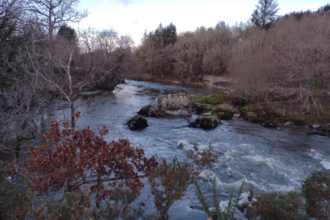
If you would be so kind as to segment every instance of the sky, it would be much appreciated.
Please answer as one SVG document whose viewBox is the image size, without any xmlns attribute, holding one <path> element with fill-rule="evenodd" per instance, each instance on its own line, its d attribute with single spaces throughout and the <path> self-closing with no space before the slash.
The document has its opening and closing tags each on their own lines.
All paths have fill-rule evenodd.
<svg viewBox="0 0 330 220">
<path fill-rule="evenodd" d="M 130 35 L 135 42 L 135 46 L 139 45 L 145 31 L 154 31 L 161 22 L 164 27 L 172 22 L 176 26 L 178 35 L 180 32 L 193 31 L 198 27 L 204 26 L 205 28 L 213 27 L 220 21 L 224 21 L 231 26 L 238 22 L 244 22 L 248 21 L 259 0 L 81 0 L 75 9 L 81 11 L 86 10 L 90 11 L 88 17 L 83 19 L 79 24 L 80 30 L 90 27 L 96 28 L 98 30 L 110 29 L 112 28 L 118 32 L 118 35 Z M 280 10 L 277 15 L 283 15 L 293 11 L 310 10 L 314 11 L 328 3 L 325 1 L 301 0 L 278 0 Z M 78 28 L 78 24 L 72 24 L 73 28 Z"/>
</svg>

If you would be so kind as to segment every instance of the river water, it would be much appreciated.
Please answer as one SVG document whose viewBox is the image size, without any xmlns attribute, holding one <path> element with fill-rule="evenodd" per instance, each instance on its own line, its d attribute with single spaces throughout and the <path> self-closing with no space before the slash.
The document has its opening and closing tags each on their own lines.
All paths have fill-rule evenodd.
<svg viewBox="0 0 330 220">
<path fill-rule="evenodd" d="M 225 205 L 228 199 L 230 191 L 233 186 L 238 189 L 244 178 L 246 182 L 244 189 L 243 198 L 246 198 L 250 189 L 258 191 L 280 191 L 299 190 L 304 179 L 315 170 L 330 170 L 330 141 L 328 137 L 306 135 L 308 128 L 284 128 L 270 129 L 238 119 L 223 121 L 221 125 L 211 131 L 188 127 L 188 117 L 167 117 L 147 118 L 149 126 L 143 130 L 137 131 L 130 131 L 125 123 L 138 112 L 140 108 L 150 103 L 160 96 L 169 94 L 182 92 L 190 94 L 195 93 L 205 95 L 217 93 L 217 89 L 146 82 L 131 81 L 126 84 L 121 85 L 112 93 L 105 92 L 100 95 L 94 97 L 89 101 L 98 103 L 91 109 L 91 105 L 83 105 L 79 110 L 85 114 L 77 123 L 78 129 L 88 125 L 95 131 L 104 125 L 108 127 L 110 133 L 105 137 L 106 141 L 122 139 L 129 139 L 133 146 L 139 146 L 143 148 L 147 156 L 155 155 L 169 159 L 177 157 L 181 163 L 186 161 L 186 152 L 196 144 L 200 149 L 210 144 L 214 147 L 213 152 L 218 155 L 218 160 L 212 169 L 205 170 L 199 177 L 199 182 L 207 198 L 212 198 L 212 184 L 214 176 L 216 176 L 218 196 L 222 200 L 221 204 Z M 206 219 L 205 212 L 190 207 L 200 205 L 194 192 L 194 187 L 190 186 L 182 200 L 174 203 L 170 210 L 171 219 Z M 146 182 L 139 200 L 145 202 L 148 214 L 154 212 L 152 198 L 148 199 L 150 188 Z M 66 113 L 65 109 L 54 112 L 54 118 L 62 118 Z M 45 126 L 49 119 L 40 122 Z M 244 219 L 237 213 L 236 218 Z"/>
</svg>

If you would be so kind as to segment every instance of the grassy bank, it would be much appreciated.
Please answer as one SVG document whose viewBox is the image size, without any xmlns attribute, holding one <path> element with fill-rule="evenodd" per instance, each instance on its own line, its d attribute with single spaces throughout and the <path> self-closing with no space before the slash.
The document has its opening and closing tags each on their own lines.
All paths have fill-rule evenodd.
<svg viewBox="0 0 330 220">
<path fill-rule="evenodd" d="M 308 109 L 302 108 L 302 104 L 298 102 L 293 102 L 289 99 L 287 100 L 249 103 L 246 100 L 232 92 L 225 91 L 215 95 L 206 96 L 194 95 L 190 96 L 194 103 L 194 108 L 196 112 L 200 114 L 207 113 L 212 113 L 213 115 L 217 115 L 222 119 L 231 119 L 233 116 L 242 118 L 253 123 L 259 124 L 265 127 L 290 126 L 295 126 L 310 127 L 316 129 L 319 135 L 329 135 L 330 131 L 330 103 L 326 102 L 326 99 L 321 99 L 322 105 L 322 111 L 311 107 Z"/>
</svg>

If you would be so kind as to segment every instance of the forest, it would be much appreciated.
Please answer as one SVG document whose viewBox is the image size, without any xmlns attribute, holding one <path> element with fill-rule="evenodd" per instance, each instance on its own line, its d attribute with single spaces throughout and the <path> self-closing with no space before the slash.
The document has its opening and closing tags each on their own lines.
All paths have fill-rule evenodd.
<svg viewBox="0 0 330 220">
<path fill-rule="evenodd" d="M 259 0 L 248 22 L 229 26 L 223 21 L 216 22 L 214 27 L 199 27 L 194 31 L 178 33 L 174 22 L 165 26 L 161 24 L 153 31 L 144 33 L 140 42 L 134 42 L 129 35 L 119 35 L 115 29 L 98 30 L 92 27 L 85 29 L 72 29 L 72 23 L 78 23 L 89 15 L 88 11 L 76 11 L 77 0 L 0 0 L 0 219 L 168 219 L 172 217 L 169 213 L 170 207 L 182 198 L 189 187 L 193 186 L 200 205 L 200 209 L 213 219 L 233 219 L 239 209 L 247 219 L 281 220 L 286 219 L 310 219 L 327 220 L 330 215 L 330 172 L 318 170 L 302 181 L 302 191 L 251 193 L 243 204 L 241 200 L 245 179 L 237 190 L 232 189 L 226 209 L 221 210 L 214 177 L 212 205 L 209 205 L 196 178 L 207 168 L 215 165 L 217 158 L 211 145 L 206 149 L 200 150 L 196 147 L 189 151 L 185 163 L 175 158 L 169 159 L 153 156 L 147 157 L 143 147 L 133 147 L 128 139 L 105 141 L 107 135 L 113 131 L 104 126 L 96 130 L 87 126 L 81 129 L 77 125 L 77 120 L 84 117 L 79 108 L 85 104 L 95 106 L 100 103 L 82 102 L 81 98 L 87 91 L 112 91 L 129 80 L 174 83 L 205 86 L 202 79 L 207 76 L 215 76 L 229 79 L 228 83 L 214 85 L 221 95 L 205 97 L 191 96 L 195 102 L 214 111 L 231 114 L 230 119 L 236 113 L 246 120 L 267 127 L 274 127 L 291 122 L 296 126 L 318 128 L 317 135 L 330 136 L 330 4 L 325 5 L 316 11 L 301 11 L 278 16 L 279 5 L 276 0 Z M 51 118 L 48 131 L 40 131 L 39 123 L 42 117 L 62 108 L 69 110 L 65 121 Z M 152 214 L 145 213 L 145 203 L 134 203 L 145 184 L 149 184 L 154 205 Z M 60 200 L 50 202 L 42 201 L 39 196 L 51 193 L 55 192 L 62 195 Z M 25 146 L 31 140 L 40 140 L 40 146 Z M 212 103 L 215 98 L 227 100 L 225 105 L 217 106 L 220 102 Z"/>
</svg>

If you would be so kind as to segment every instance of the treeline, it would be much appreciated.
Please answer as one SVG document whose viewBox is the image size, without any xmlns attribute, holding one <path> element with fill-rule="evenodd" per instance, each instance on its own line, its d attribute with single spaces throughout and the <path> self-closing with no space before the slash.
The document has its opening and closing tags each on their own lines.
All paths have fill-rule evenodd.
<svg viewBox="0 0 330 220">
<path fill-rule="evenodd" d="M 203 26 L 194 32 L 188 32 L 177 35 L 175 26 L 172 24 L 165 28 L 160 25 L 155 31 L 144 35 L 140 45 L 135 52 L 137 65 L 137 72 L 142 74 L 145 73 L 153 75 L 163 78 L 166 77 L 174 77 L 181 78 L 194 77 L 201 74 L 210 74 L 219 75 L 227 73 L 228 63 L 230 56 L 230 50 L 238 39 L 232 36 L 232 32 L 229 27 L 226 26 L 224 22 L 219 22 L 215 28 L 209 28 L 207 31 Z"/>
<path fill-rule="evenodd" d="M 112 29 L 98 31 L 92 28 L 76 31 L 66 23 L 77 23 L 89 15 L 87 11 L 82 12 L 75 10 L 75 5 L 79 2 L 75 0 L 61 1 L 17 0 L 0 0 L 0 7 L 0 132 L 2 137 L 0 141 L 0 151 L 13 151 L 12 147 L 8 146 L 8 141 L 16 140 L 16 152 L 20 152 L 20 142 L 35 137 L 37 128 L 35 121 L 37 116 L 55 108 L 55 103 L 66 99 L 70 107 L 72 120 L 77 107 L 74 102 L 82 91 L 99 89 L 111 90 L 122 81 L 121 73 L 130 71 L 133 64 L 129 59 L 133 57 L 131 47 L 135 44 L 129 36 L 118 36 L 117 32 Z"/>
<path fill-rule="evenodd" d="M 302 108 L 314 107 L 321 111 L 322 107 L 318 97 L 319 93 L 329 89 L 330 73 L 330 48 L 329 44 L 330 34 L 329 12 L 330 6 L 326 5 L 315 12 L 294 12 L 278 18 L 262 26 L 252 23 L 241 24 L 230 27 L 223 22 L 219 22 L 215 27 L 207 28 L 201 27 L 192 32 L 187 32 L 176 35 L 175 31 L 171 32 L 172 41 L 164 38 L 161 33 L 166 32 L 169 28 L 176 30 L 173 24 L 165 28 L 160 25 L 155 31 L 144 35 L 140 45 L 135 52 L 136 72 L 140 77 L 147 76 L 155 78 L 168 78 L 182 80 L 195 79 L 199 76 L 206 75 L 228 76 L 233 77 L 233 90 L 248 102 L 266 101 L 271 96 L 275 99 L 282 99 L 291 98 L 302 104 Z"/>
</svg>

